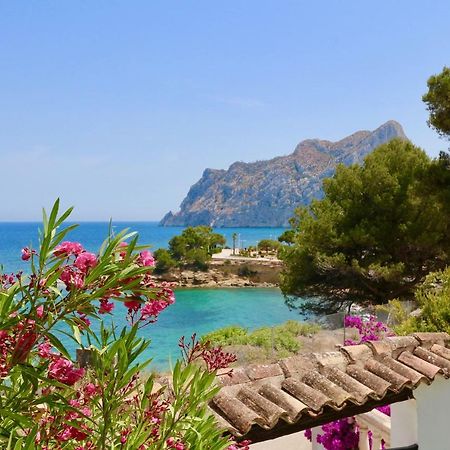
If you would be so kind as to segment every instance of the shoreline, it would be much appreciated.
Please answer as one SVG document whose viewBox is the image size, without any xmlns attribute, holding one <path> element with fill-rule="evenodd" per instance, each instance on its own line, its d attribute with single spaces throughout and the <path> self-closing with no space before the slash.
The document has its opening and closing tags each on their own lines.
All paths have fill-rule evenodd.
<svg viewBox="0 0 450 450">
<path fill-rule="evenodd" d="M 177 288 L 279 288 L 279 275 L 282 269 L 282 264 L 280 261 L 262 260 L 245 261 L 241 260 L 216 260 L 211 261 L 208 271 L 196 271 L 188 269 L 179 268 L 173 269 L 165 273 L 154 275 L 157 280 L 175 283 Z"/>
</svg>

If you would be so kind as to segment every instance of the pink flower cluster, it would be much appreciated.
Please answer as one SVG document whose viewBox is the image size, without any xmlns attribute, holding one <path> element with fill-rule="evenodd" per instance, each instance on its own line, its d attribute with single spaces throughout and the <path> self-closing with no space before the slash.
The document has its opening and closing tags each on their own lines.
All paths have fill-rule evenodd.
<svg viewBox="0 0 450 450">
<path fill-rule="evenodd" d="M 75 368 L 71 361 L 63 357 L 59 356 L 57 357 L 55 356 L 49 366 L 48 371 L 49 378 L 54 379 L 64 384 L 71 386 L 77 382 L 83 377 L 85 373 L 85 369 L 81 368 Z"/>
<path fill-rule="evenodd" d="M 53 253 L 55 257 L 67 259 L 69 263 L 64 267 L 59 279 L 65 284 L 67 290 L 78 290 L 84 288 L 85 278 L 90 269 L 96 266 L 98 262 L 96 255 L 92 253 L 85 251 L 83 247 L 80 243 L 66 241 L 55 247 Z"/>
<path fill-rule="evenodd" d="M 186 449 L 185 444 L 180 441 L 181 440 L 176 440 L 175 438 L 171 437 L 167 439 L 166 443 L 169 449 L 180 450 L 184 450 Z"/>
<path fill-rule="evenodd" d="M 6 289 L 12 286 L 16 281 L 21 279 L 22 275 L 22 272 L 19 272 L 15 274 L 14 273 L 8 274 L 0 274 L 0 288 L 2 288 Z"/>
<path fill-rule="evenodd" d="M 53 254 L 57 257 L 65 257 L 73 256 L 71 255 L 77 256 L 83 252 L 84 250 L 81 244 L 76 242 L 72 242 L 66 241 L 55 247 Z"/>
<path fill-rule="evenodd" d="M 154 267 L 155 265 L 155 260 L 152 253 L 147 250 L 140 252 L 137 262 L 139 265 L 147 267 Z"/>
<path fill-rule="evenodd" d="M 61 445 L 71 440 L 79 441 L 87 441 L 78 446 L 76 450 L 94 450 L 94 446 L 92 442 L 87 440 L 92 431 L 86 423 L 90 423 L 86 419 L 92 416 L 92 410 L 90 404 L 96 396 L 100 395 L 101 389 L 99 386 L 89 382 L 77 390 L 76 397 L 69 400 L 68 403 L 73 409 L 65 413 L 62 416 L 53 414 L 51 410 L 47 409 L 38 417 L 40 430 L 36 439 L 36 443 L 41 444 L 43 449 L 50 449 L 55 447 L 44 445 L 56 440 Z"/>
<path fill-rule="evenodd" d="M 377 320 L 376 316 L 372 315 L 369 316 L 368 320 L 363 320 L 363 318 L 359 316 L 347 315 L 344 319 L 344 326 L 347 328 L 355 328 L 359 331 L 360 341 L 355 343 L 353 340 L 347 340 L 344 345 L 353 345 L 370 341 L 376 341 L 386 335 L 391 335 L 392 333 L 388 328 L 383 322 Z"/>
<path fill-rule="evenodd" d="M 203 360 L 207 369 L 211 373 L 221 369 L 225 369 L 229 368 L 230 364 L 234 363 L 237 359 L 236 355 L 231 353 L 223 352 L 221 346 L 213 347 L 209 341 L 204 342 L 198 341 L 195 332 L 191 337 L 189 342 L 186 342 L 184 335 L 180 338 L 178 346 L 180 347 L 183 359 L 187 365 L 197 360 Z M 228 373 L 230 376 L 233 370 L 231 368 Z"/>
<path fill-rule="evenodd" d="M 243 440 L 245 441 L 237 442 L 236 442 L 230 445 L 227 449 L 228 450 L 250 450 L 249 444 L 250 446 L 251 442 L 250 440 Z"/>
<path fill-rule="evenodd" d="M 325 433 L 317 436 L 317 442 L 323 445 L 324 448 L 328 450 L 349 450 L 358 448 L 359 438 L 359 434 L 356 429 L 355 423 L 352 418 L 347 418 L 339 420 L 323 425 L 322 429 Z"/>
<path fill-rule="evenodd" d="M 72 362 L 58 354 L 52 353 L 52 345 L 47 340 L 38 345 L 38 354 L 41 358 L 51 360 L 48 369 L 48 374 L 49 378 L 54 379 L 66 385 L 71 386 L 81 380 L 85 373 L 85 369 L 81 368 L 76 368 Z"/>
<path fill-rule="evenodd" d="M 133 324 L 139 321 L 141 327 L 155 322 L 162 311 L 175 302 L 175 296 L 172 288 L 172 284 L 163 282 L 158 286 L 149 276 L 145 276 L 140 284 L 144 290 L 151 290 L 152 294 L 151 298 L 144 299 L 141 295 L 136 295 L 128 296 L 124 304 L 128 311 L 128 321 Z"/>
</svg>

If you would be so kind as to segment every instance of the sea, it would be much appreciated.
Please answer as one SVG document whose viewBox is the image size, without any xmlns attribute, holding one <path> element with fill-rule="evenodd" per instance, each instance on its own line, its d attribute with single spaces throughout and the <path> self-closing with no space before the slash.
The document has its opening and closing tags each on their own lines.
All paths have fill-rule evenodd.
<svg viewBox="0 0 450 450">
<path fill-rule="evenodd" d="M 153 358 L 150 368 L 157 370 L 168 370 L 179 355 L 178 342 L 181 336 L 190 337 L 194 332 L 199 336 L 222 327 L 233 325 L 239 325 L 252 330 L 262 326 L 273 326 L 289 320 L 303 320 L 297 311 L 288 308 L 279 289 L 253 288 L 232 288 L 200 289 L 175 289 L 176 303 L 163 311 L 156 322 L 140 330 L 141 335 L 151 340 L 151 344 L 142 358 Z M 3 273 L 21 270 L 27 271 L 27 264 L 21 260 L 21 249 L 26 246 L 38 248 L 38 231 L 41 225 L 37 222 L 0 222 L 0 261 Z M 160 227 L 157 222 L 116 222 L 111 225 L 114 232 L 126 229 L 138 232 L 141 243 L 150 245 L 152 249 L 165 248 L 172 237 L 181 233 L 183 227 Z M 67 240 L 78 241 L 89 251 L 96 252 L 107 235 L 111 224 L 105 222 L 83 222 L 68 236 Z M 233 232 L 238 235 L 238 247 L 244 247 L 254 245 L 263 238 L 275 239 L 286 229 L 280 228 L 220 228 L 214 230 L 227 238 L 227 243 L 231 248 Z M 118 305 L 111 316 L 105 319 L 120 328 L 127 325 L 126 318 L 126 310 L 122 305 Z M 63 343 L 74 353 L 75 349 L 72 339 L 62 336 Z M 99 324 L 93 322 L 92 329 L 98 329 Z"/>
</svg>

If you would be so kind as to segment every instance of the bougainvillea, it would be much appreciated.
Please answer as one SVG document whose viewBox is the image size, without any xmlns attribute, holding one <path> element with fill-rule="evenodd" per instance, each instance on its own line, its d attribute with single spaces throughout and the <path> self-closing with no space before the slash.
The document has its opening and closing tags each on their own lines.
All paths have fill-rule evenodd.
<svg viewBox="0 0 450 450">
<path fill-rule="evenodd" d="M 358 448 L 359 436 L 359 431 L 354 417 L 350 417 L 328 423 L 322 426 L 322 433 L 317 435 L 316 440 L 327 450 L 354 450 Z M 377 320 L 376 316 L 372 315 L 366 317 L 347 315 L 344 319 L 344 328 L 355 328 L 358 332 L 359 340 L 346 339 L 344 345 L 355 345 L 371 341 L 376 341 L 381 339 L 385 336 L 392 335 L 392 331 L 382 322 Z M 385 414 L 390 415 L 390 407 L 387 405 L 377 408 L 377 409 Z M 313 436 L 310 429 L 305 431 L 305 437 L 311 441 Z M 369 447 L 372 450 L 372 434 L 369 430 Z M 382 449 L 384 449 L 384 443 L 382 440 Z"/>
<path fill-rule="evenodd" d="M 171 382 L 161 384 L 151 375 L 143 375 L 149 363 L 143 360 L 143 354 L 150 342 L 137 335 L 139 329 L 155 322 L 160 314 L 175 301 L 171 284 L 158 282 L 151 276 L 155 261 L 150 251 L 139 245 L 136 234 L 123 232 L 107 238 L 97 253 L 88 252 L 81 243 L 67 240 L 67 235 L 76 225 L 64 226 L 71 209 L 59 216 L 57 201 L 49 216 L 45 215 L 38 248 L 23 247 L 20 257 L 30 265 L 26 273 L 0 274 L 0 447 L 9 449 L 72 450 L 94 450 L 119 449 L 123 450 L 168 449 L 182 450 L 205 448 L 210 450 L 247 449 L 248 443 L 234 443 L 218 429 L 212 416 L 208 415 L 206 405 L 217 392 L 215 376 L 217 370 L 226 367 L 235 360 L 235 356 L 206 344 L 198 344 L 194 336 L 188 344 L 180 341 L 183 359 L 175 364 Z M 101 320 L 104 315 L 112 312 L 118 302 L 124 304 L 129 326 L 119 330 L 113 325 L 106 326 Z M 81 352 L 79 364 L 64 346 L 62 337 L 72 339 Z M 90 327 L 91 321 L 99 321 L 100 330 L 94 334 Z"/>
</svg>

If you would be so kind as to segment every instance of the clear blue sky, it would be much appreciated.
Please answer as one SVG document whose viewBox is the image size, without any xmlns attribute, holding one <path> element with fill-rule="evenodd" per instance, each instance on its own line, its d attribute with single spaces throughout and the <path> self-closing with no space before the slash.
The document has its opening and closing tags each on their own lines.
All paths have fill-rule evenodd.
<svg viewBox="0 0 450 450">
<path fill-rule="evenodd" d="M 399 120 L 410 139 L 434 156 L 448 145 L 426 126 L 427 113 L 421 100 L 428 77 L 450 63 L 450 2 L 409 0 L 358 1 L 350 0 L 311 1 L 253 0 L 230 1 L 66 0 L 0 0 L 0 159 L 2 195 L 0 220 L 39 220 L 41 208 L 60 196 L 65 205 L 76 205 L 76 220 L 154 220 L 178 206 L 191 184 L 197 181 L 205 167 L 226 168 L 235 160 L 252 161 L 289 153 L 301 139 L 316 137 L 337 140 L 359 129 L 373 129 L 389 119 Z"/>
</svg>

